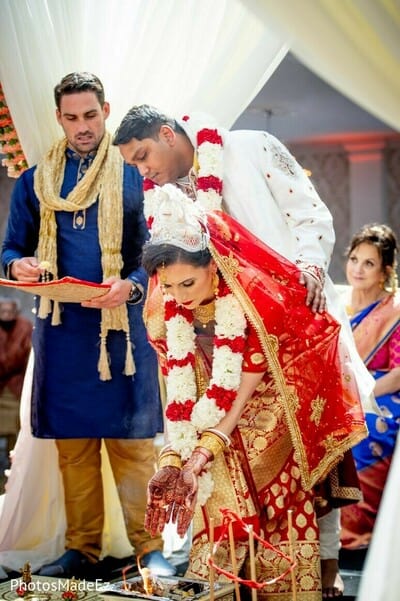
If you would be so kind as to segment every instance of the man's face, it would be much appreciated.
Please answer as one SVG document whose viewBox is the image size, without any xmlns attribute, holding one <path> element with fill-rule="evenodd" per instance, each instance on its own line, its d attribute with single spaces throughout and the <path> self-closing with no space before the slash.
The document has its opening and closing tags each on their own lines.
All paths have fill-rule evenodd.
<svg viewBox="0 0 400 601">
<path fill-rule="evenodd" d="M 142 141 L 135 138 L 124 144 L 119 145 L 120 152 L 126 163 L 137 167 L 141 175 L 149 179 L 159 186 L 169 183 L 174 183 L 179 178 L 187 175 L 192 165 L 193 158 L 189 156 L 184 156 L 178 146 L 176 133 L 168 126 L 161 126 L 157 139 L 149 138 L 144 138 Z"/>
<path fill-rule="evenodd" d="M 95 93 L 90 91 L 63 95 L 60 102 L 60 109 L 56 111 L 57 120 L 63 129 L 68 141 L 68 145 L 81 156 L 85 156 L 90 152 L 97 149 L 105 133 L 105 121 L 109 114 L 109 105 L 106 101 L 102 108 Z"/>
</svg>

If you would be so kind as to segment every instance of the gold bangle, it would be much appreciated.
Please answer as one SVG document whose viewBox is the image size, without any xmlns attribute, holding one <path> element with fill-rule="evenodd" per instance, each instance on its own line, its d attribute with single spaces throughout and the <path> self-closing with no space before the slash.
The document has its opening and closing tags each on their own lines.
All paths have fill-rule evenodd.
<svg viewBox="0 0 400 601">
<path fill-rule="evenodd" d="M 180 454 L 172 450 L 167 450 L 167 451 L 160 453 L 158 459 L 158 463 L 163 457 L 163 459 L 169 457 L 176 457 L 180 458 Z"/>
<path fill-rule="evenodd" d="M 204 431 L 201 436 L 197 446 L 203 447 L 211 452 L 214 458 L 221 452 L 222 452 L 226 445 L 224 443 L 222 439 L 212 432 Z"/>
<path fill-rule="evenodd" d="M 180 469 L 182 468 L 182 461 L 180 456 L 176 454 L 167 454 L 159 458 L 158 465 L 158 469 L 160 469 L 164 467 L 176 467 Z"/>
<path fill-rule="evenodd" d="M 232 442 L 230 437 L 226 434 L 219 430 L 215 428 L 209 428 L 203 431 L 205 432 L 209 432 L 214 434 L 220 438 L 223 442 L 225 446 L 230 446 Z"/>
<path fill-rule="evenodd" d="M 169 455 L 181 456 L 177 452 L 171 449 L 167 449 L 162 451 L 159 454 L 159 458 Z"/>
</svg>

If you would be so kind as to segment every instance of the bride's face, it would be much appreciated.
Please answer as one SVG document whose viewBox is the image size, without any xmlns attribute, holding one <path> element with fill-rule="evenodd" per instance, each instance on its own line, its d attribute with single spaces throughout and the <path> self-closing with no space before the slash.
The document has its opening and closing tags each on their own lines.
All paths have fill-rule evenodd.
<svg viewBox="0 0 400 601">
<path fill-rule="evenodd" d="M 157 271 L 160 283 L 165 292 L 173 296 L 177 303 L 190 309 L 194 309 L 204 302 L 212 300 L 214 293 L 214 286 L 213 281 L 216 271 L 216 265 L 212 261 L 207 267 L 198 267 L 185 263 L 178 263 L 157 269 Z"/>
</svg>

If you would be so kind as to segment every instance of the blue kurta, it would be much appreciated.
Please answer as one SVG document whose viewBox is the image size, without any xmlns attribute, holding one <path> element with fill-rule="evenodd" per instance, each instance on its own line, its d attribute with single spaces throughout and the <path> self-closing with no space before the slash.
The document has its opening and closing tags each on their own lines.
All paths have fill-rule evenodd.
<svg viewBox="0 0 400 601">
<path fill-rule="evenodd" d="M 125 332 L 109 331 L 107 338 L 107 349 L 109 354 L 112 380 L 101 382 L 97 366 L 100 347 L 100 310 L 82 307 L 79 303 L 62 303 L 61 308 L 61 325 L 51 326 L 51 317 L 36 320 L 33 338 L 35 361 L 32 395 L 32 432 L 35 437 L 45 438 L 149 438 L 162 430 L 162 409 L 159 396 L 157 362 L 155 353 L 148 343 L 142 316 L 143 303 L 128 306 L 131 341 L 133 345 L 136 370 L 135 376 L 123 376 L 126 350 Z M 103 282 L 97 220 L 98 206 L 97 201 L 85 211 L 85 226 L 82 230 L 73 228 L 74 212 L 56 211 L 57 230 L 58 277 L 70 276 L 94 282 Z M 33 190 L 34 167 L 21 174 L 15 185 L 11 202 L 10 214 L 2 252 L 2 261 L 4 269 L 15 259 L 34 255 L 37 247 L 40 217 L 38 200 Z M 130 278 L 146 287 L 148 278 L 140 264 L 142 247 L 148 235 L 143 212 L 142 182 L 136 168 L 124 165 L 123 196 L 124 209 L 122 254 L 124 266 L 121 273 L 122 278 Z M 77 183 L 80 158 L 75 154 L 67 150 L 67 161 L 61 195 L 64 199 Z"/>
</svg>

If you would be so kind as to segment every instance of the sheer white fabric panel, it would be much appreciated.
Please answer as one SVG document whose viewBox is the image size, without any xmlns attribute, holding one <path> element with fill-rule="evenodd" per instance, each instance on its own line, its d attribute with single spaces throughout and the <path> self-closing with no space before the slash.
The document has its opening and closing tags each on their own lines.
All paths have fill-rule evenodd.
<svg viewBox="0 0 400 601">
<path fill-rule="evenodd" d="M 0 78 L 28 163 L 33 164 L 63 132 L 56 123 L 53 87 L 68 72 L 79 70 L 93 71 L 103 80 L 112 109 L 108 129 L 113 132 L 130 105 L 147 102 L 179 116 L 196 109 L 212 113 L 224 127 L 229 127 L 257 93 L 285 55 L 288 49 L 279 37 L 272 33 L 238 0 L 1 0 L 0 39 Z M 62 493 L 54 443 L 31 438 L 29 419 L 23 419 L 6 494 L 0 498 L 0 564 L 18 571 L 22 556 L 30 560 L 34 569 L 58 556 L 64 548 L 65 514 L 59 511 Z M 106 485 L 106 526 L 103 553 L 121 557 L 131 553 L 122 524 L 122 514 L 114 487 Z M 26 378 L 21 407 L 29 408 L 29 378 Z M 27 456 L 37 458 L 27 466 Z M 26 528 L 26 524 L 37 524 L 36 529 Z"/>
<path fill-rule="evenodd" d="M 363 108 L 395 129 L 400 129 L 400 0 L 297 0 L 293 1 L 259 0 L 242 0 L 243 4 L 254 12 L 267 26 L 288 39 L 292 52 L 307 66 L 319 76 Z"/>
<path fill-rule="evenodd" d="M 398 601 L 400 588 L 400 572 L 398 563 L 400 551 L 399 523 L 400 517 L 399 493 L 400 489 L 400 438 L 397 438 L 396 444 L 374 528 L 373 534 L 364 565 L 357 597 L 357 601 Z"/>
<path fill-rule="evenodd" d="M 222 126 L 229 127 L 255 96 L 286 54 L 288 48 L 281 37 L 272 32 L 239 0 L 115 0 L 2 0 L 2 13 L 0 23 L 0 78 L 13 119 L 29 164 L 33 164 L 62 133 L 54 116 L 53 87 L 68 72 L 79 70 L 92 71 L 102 79 L 112 108 L 107 128 L 113 132 L 131 105 L 146 102 L 180 116 L 192 110 L 199 110 L 213 114 Z"/>
</svg>

